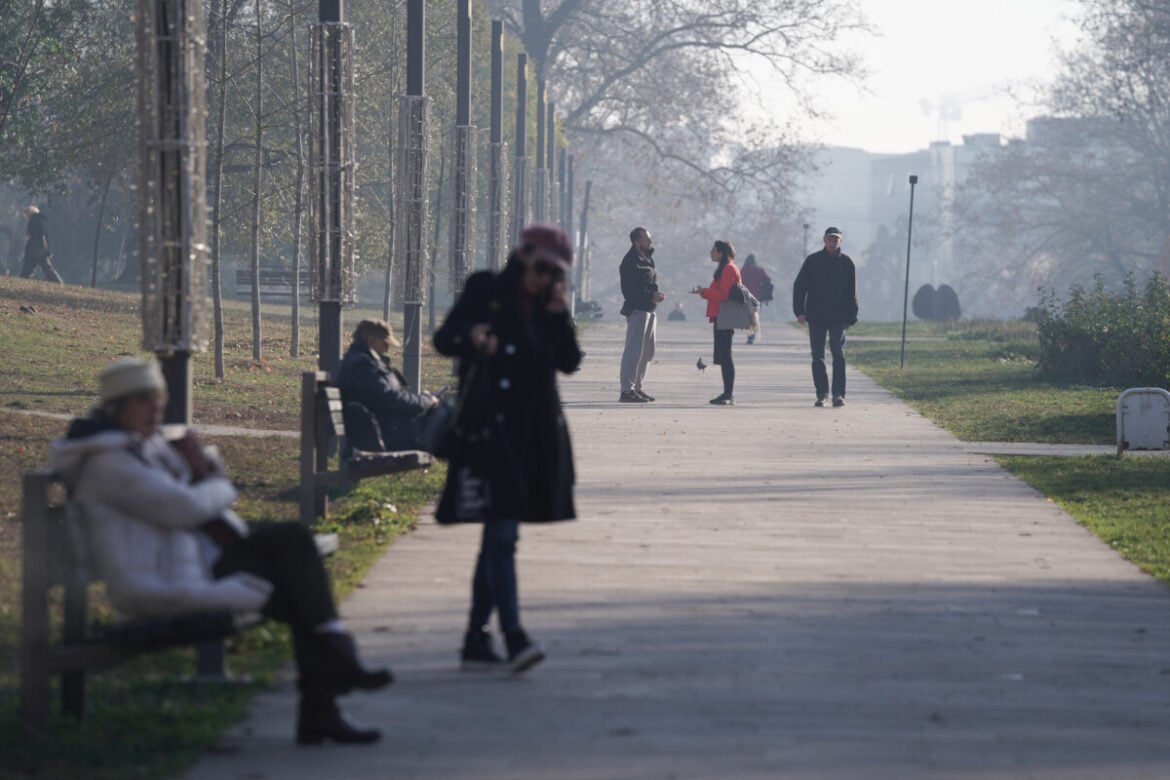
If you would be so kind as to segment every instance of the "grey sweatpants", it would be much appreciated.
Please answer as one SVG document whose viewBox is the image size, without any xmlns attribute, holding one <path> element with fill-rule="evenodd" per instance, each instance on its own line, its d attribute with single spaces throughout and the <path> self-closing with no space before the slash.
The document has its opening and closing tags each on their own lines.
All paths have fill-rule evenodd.
<svg viewBox="0 0 1170 780">
<path fill-rule="evenodd" d="M 656 326 L 656 314 L 652 312 L 635 311 L 627 317 L 627 330 L 625 346 L 621 361 L 620 374 L 621 392 L 628 392 L 636 389 L 641 390 L 647 366 L 653 358 L 655 350 Z"/>
</svg>

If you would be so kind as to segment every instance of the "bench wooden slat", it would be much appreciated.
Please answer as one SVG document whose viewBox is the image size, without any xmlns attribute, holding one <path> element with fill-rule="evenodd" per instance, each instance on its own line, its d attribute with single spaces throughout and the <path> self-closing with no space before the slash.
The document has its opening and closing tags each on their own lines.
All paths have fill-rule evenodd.
<svg viewBox="0 0 1170 780">
<path fill-rule="evenodd" d="M 385 475 L 426 467 L 432 465 L 433 459 L 429 453 L 418 450 L 410 450 L 387 453 L 355 453 L 354 457 L 350 459 L 347 465 L 347 471 L 360 478 Z"/>
</svg>

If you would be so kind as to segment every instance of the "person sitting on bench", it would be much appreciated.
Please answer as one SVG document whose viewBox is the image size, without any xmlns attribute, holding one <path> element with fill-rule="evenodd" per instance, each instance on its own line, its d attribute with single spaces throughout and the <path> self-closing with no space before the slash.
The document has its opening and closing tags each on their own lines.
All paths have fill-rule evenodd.
<svg viewBox="0 0 1170 780">
<path fill-rule="evenodd" d="M 355 328 L 352 342 L 341 362 L 336 381 L 343 403 L 343 418 L 349 446 L 358 451 L 399 451 L 419 449 L 417 430 L 421 417 L 438 405 L 439 399 L 431 394 L 412 391 L 400 371 L 393 368 L 386 354 L 391 346 L 402 346 L 393 335 L 389 324 L 382 320 L 362 320 Z"/>
<path fill-rule="evenodd" d="M 74 419 L 65 437 L 54 441 L 50 449 L 52 468 L 62 477 L 80 517 L 86 540 L 108 586 L 108 597 L 117 611 L 130 618 L 164 617 L 211 611 L 256 612 L 290 625 L 301 694 L 296 739 L 302 745 L 330 739 L 340 743 L 370 743 L 380 738 L 380 731 L 355 725 L 336 707 L 336 697 L 353 689 L 375 690 L 386 686 L 394 679 L 388 669 L 369 670 L 360 662 L 353 639 L 339 621 L 328 577 L 309 528 L 296 522 L 261 524 L 250 530 L 231 509 L 237 495 L 215 450 L 201 446 L 191 432 L 172 444 L 163 437 L 161 422 L 166 400 L 166 384 L 157 361 L 121 357 L 100 373 L 100 402 L 89 417 Z"/>
</svg>

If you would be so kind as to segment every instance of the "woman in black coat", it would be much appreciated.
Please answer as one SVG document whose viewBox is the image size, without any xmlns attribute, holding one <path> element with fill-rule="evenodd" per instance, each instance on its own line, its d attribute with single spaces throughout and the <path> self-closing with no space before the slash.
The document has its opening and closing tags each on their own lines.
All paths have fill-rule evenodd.
<svg viewBox="0 0 1170 780">
<path fill-rule="evenodd" d="M 447 482 L 437 513 L 439 523 L 483 522 L 483 533 L 473 581 L 472 604 L 462 652 L 464 669 L 502 669 L 519 673 L 542 661 L 544 654 L 521 628 L 514 557 L 519 522 L 542 522 L 573 519 L 573 465 L 570 439 L 557 388 L 556 372 L 572 373 L 580 366 L 581 354 L 567 308 L 565 278 L 573 258 L 570 240 L 558 227 L 536 224 L 522 231 L 522 245 L 512 253 L 502 273 L 481 272 L 468 277 L 464 290 L 433 339 L 437 352 L 457 358 L 463 404 L 457 425 L 461 437 L 449 462 Z M 487 625 L 496 610 L 509 655 L 506 664 L 493 650 Z"/>
</svg>

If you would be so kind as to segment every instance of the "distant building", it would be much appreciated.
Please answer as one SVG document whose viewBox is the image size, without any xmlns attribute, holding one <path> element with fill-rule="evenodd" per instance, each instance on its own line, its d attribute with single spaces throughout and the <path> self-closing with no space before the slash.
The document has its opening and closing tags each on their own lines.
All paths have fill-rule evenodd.
<svg viewBox="0 0 1170 780">
<path fill-rule="evenodd" d="M 862 295 L 870 294 L 863 304 L 872 317 L 885 320 L 900 317 L 903 277 L 892 278 L 897 268 L 904 268 L 906 225 L 909 209 L 909 175 L 914 174 L 920 178 L 915 191 L 915 251 L 911 269 L 911 292 L 924 284 L 954 286 L 962 299 L 954 250 L 945 230 L 953 219 L 956 188 L 965 180 L 973 164 L 980 156 L 1001 147 L 1005 142 L 999 134 L 984 133 L 963 136 L 963 143 L 957 146 L 945 141 L 931 144 L 929 148 L 903 155 L 875 154 L 852 148 L 829 147 L 818 153 L 817 162 L 822 171 L 804 198 L 811 211 L 810 224 L 816 228 L 831 224 L 843 228 L 846 250 L 858 264 Z M 810 229 L 812 250 L 820 246 L 820 231 Z"/>
</svg>

